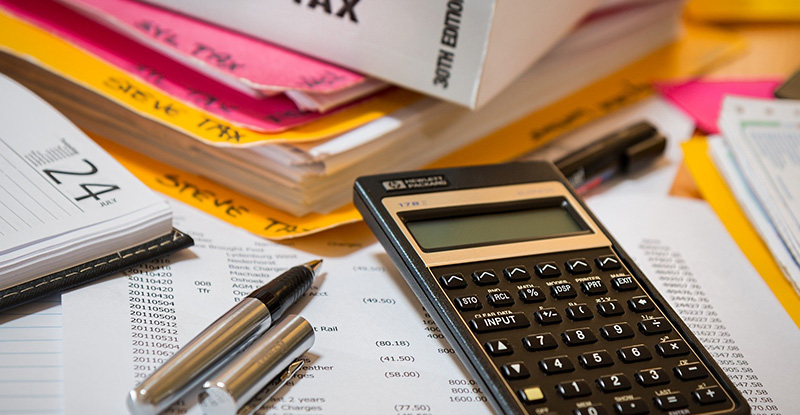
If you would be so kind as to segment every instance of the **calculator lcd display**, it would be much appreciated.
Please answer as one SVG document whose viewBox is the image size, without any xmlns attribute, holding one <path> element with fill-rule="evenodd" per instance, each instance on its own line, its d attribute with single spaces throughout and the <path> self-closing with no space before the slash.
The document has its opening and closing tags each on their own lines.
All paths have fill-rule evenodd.
<svg viewBox="0 0 800 415">
<path fill-rule="evenodd" d="M 577 220 L 574 214 L 567 207 L 567 203 L 556 206 L 545 206 L 529 209 L 444 217 L 407 221 L 406 226 L 420 247 L 426 251 L 439 250 L 449 248 L 490 245 L 572 235 L 587 232 L 588 228 Z"/>
</svg>

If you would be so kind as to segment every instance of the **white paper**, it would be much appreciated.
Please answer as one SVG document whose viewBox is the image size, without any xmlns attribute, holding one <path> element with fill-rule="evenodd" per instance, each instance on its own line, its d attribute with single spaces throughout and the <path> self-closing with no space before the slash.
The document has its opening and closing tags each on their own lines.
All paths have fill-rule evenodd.
<svg viewBox="0 0 800 415">
<path fill-rule="evenodd" d="M 56 295 L 0 314 L 0 414 L 50 415 L 63 413 L 62 323 L 60 297 Z"/>
<path fill-rule="evenodd" d="M 800 413 L 800 402 L 795 394 L 796 375 L 800 370 L 800 361 L 785 355 L 786 351 L 800 349 L 800 332 L 765 283 L 744 256 L 706 203 L 700 201 L 663 197 L 615 197 L 597 196 L 589 200 L 590 207 L 686 323 L 748 400 L 753 409 L 752 415 L 787 415 Z"/>
<path fill-rule="evenodd" d="M 124 413 L 126 393 L 168 356 L 260 283 L 289 267 L 319 257 L 324 258 L 323 271 L 308 294 L 291 310 L 305 316 L 315 328 L 317 339 L 308 356 L 310 366 L 272 401 L 270 414 L 323 413 L 489 413 L 489 409 L 424 311 L 388 258 L 362 224 L 282 245 L 259 239 L 208 216 L 176 203 L 176 225 L 196 238 L 198 246 L 141 269 L 144 273 L 109 279 L 64 295 L 65 406 L 69 414 L 100 413 Z M 595 197 L 594 207 L 668 298 L 675 298 L 666 276 L 659 273 L 647 253 L 659 248 L 693 274 L 691 299 L 674 304 L 698 331 L 732 376 L 746 368 L 754 378 L 735 380 L 751 394 L 770 392 L 755 399 L 774 399 L 771 403 L 755 402 L 779 409 L 754 412 L 767 415 L 790 415 L 800 410 L 790 395 L 791 377 L 800 367 L 793 359 L 773 359 L 774 347 L 800 346 L 800 333 L 705 205 L 693 202 L 675 202 L 664 199 L 627 199 Z M 697 319 L 692 304 L 708 305 L 701 317 L 714 318 L 713 334 Z M 716 349 L 718 339 L 730 339 L 722 350 Z"/>
<path fill-rule="evenodd" d="M 795 261 L 800 265 L 800 129 L 797 125 L 800 120 L 800 104 L 791 100 L 781 100 L 777 101 L 729 97 L 725 98 L 719 122 L 723 137 L 750 188 L 753 192 L 786 246 L 791 251 Z"/>
<path fill-rule="evenodd" d="M 722 138 L 708 138 L 709 152 L 717 170 L 721 173 L 740 206 L 768 248 L 784 274 L 794 286 L 796 291 L 800 293 L 800 268 L 797 264 L 764 210 L 748 185 Z"/>
<path fill-rule="evenodd" d="M 267 241 L 175 202 L 175 226 L 195 238 L 196 246 L 155 264 L 141 268 L 147 272 L 127 278 L 117 277 L 65 294 L 65 403 L 68 414 L 125 413 L 125 395 L 164 359 L 258 286 L 290 267 L 317 258 L 323 258 L 322 272 L 309 292 L 290 312 L 300 314 L 315 327 L 316 341 L 308 356 L 308 365 L 275 400 L 272 413 L 414 413 L 489 412 L 488 405 L 465 374 L 440 333 L 365 226 L 282 244 Z M 90 389 L 94 399 L 85 399 Z"/>
</svg>

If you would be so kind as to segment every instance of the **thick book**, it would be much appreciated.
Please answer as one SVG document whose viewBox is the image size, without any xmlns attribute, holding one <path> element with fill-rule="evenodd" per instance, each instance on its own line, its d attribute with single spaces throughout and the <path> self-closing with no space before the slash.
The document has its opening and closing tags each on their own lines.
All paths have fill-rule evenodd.
<svg viewBox="0 0 800 415">
<path fill-rule="evenodd" d="M 478 108 L 488 102 L 549 50 L 598 4 L 598 0 L 553 1 L 549 0 L 490 0 L 471 2 L 460 0 L 324 0 L 289 0 L 275 1 L 251 0 L 145 0 L 151 3 L 170 9 L 353 69 L 392 83 L 471 108 Z"/>
<path fill-rule="evenodd" d="M 0 309 L 23 303 L 45 294 L 87 282 L 147 259 L 190 245 L 192 239 L 172 229 L 172 211 L 166 201 L 155 194 L 64 117 L 38 96 L 6 77 L 0 76 L 0 199 Z"/>
</svg>

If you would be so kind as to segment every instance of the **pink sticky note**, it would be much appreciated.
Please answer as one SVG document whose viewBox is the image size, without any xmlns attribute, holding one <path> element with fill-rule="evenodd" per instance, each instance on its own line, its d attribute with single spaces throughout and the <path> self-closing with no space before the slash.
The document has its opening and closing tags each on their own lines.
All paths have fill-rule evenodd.
<svg viewBox="0 0 800 415">
<path fill-rule="evenodd" d="M 683 82 L 666 82 L 658 83 L 654 86 L 663 96 L 685 112 L 696 121 L 698 128 L 709 134 L 718 133 L 717 121 L 720 112 L 723 96 L 728 95 L 735 95 L 762 98 L 773 98 L 773 92 L 782 81 L 773 79 L 762 79 L 760 80 L 730 81 L 731 80 L 721 81 L 706 80 Z"/>
<path fill-rule="evenodd" d="M 61 0 L 73 6 L 81 9 L 107 24 L 141 42 L 175 52 L 180 60 L 194 66 L 197 70 L 216 71 L 257 90 L 268 91 L 300 90 L 324 93 L 337 91 L 364 81 L 364 76 L 257 39 L 169 11 L 132 0 Z"/>
<path fill-rule="evenodd" d="M 209 112 L 237 125 L 263 132 L 274 133 L 315 120 L 323 116 L 317 113 L 300 111 L 290 99 L 282 94 L 269 97 L 257 98 L 233 89 L 128 38 L 56 2 L 49 0 L 0 0 L 0 6 L 23 19 L 69 41 L 74 45 L 100 58 L 163 91 L 178 100 Z"/>
</svg>

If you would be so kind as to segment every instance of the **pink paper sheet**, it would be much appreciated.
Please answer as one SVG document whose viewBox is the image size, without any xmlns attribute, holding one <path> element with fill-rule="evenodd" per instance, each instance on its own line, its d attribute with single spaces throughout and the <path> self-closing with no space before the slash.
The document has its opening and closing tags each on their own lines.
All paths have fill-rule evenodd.
<svg viewBox="0 0 800 415">
<path fill-rule="evenodd" d="M 731 81 L 714 81 L 662 82 L 655 85 L 660 94 L 680 108 L 695 120 L 698 128 L 709 134 L 715 134 L 719 132 L 717 124 L 723 97 L 727 95 L 734 95 L 763 98 L 773 98 L 773 92 L 781 82 L 780 80 L 763 79 L 759 80 Z"/>
<path fill-rule="evenodd" d="M 275 133 L 315 120 L 323 116 L 317 113 L 300 111 L 289 98 L 282 94 L 271 97 L 255 98 L 226 86 L 132 40 L 52 0 L 0 0 L 0 6 L 40 27 L 68 41 L 90 53 L 130 73 L 179 100 L 212 113 L 237 125 L 262 132 Z"/>
<path fill-rule="evenodd" d="M 337 91 L 364 81 L 364 76 L 280 47 L 185 16 L 132 0 L 61 0 L 88 12 L 143 42 L 155 42 L 182 55 L 185 61 L 205 70 L 218 71 L 238 80 L 255 89 L 271 91 L 296 90 L 324 93 Z"/>
</svg>

